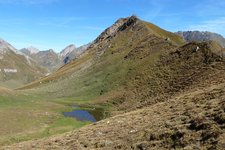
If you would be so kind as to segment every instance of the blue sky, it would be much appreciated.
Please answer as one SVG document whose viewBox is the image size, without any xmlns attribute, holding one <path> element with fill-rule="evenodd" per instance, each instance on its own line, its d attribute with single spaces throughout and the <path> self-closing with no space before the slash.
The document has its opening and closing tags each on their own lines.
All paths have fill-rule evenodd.
<svg viewBox="0 0 225 150">
<path fill-rule="evenodd" d="M 161 27 L 170 31 L 185 30 L 206 30 L 219 33 L 225 36 L 225 0 L 0 0 L 0 38 L 4 39 L 19 49 L 25 47 L 33 46 L 43 50 L 52 48 L 57 51 L 61 50 L 69 44 L 74 44 L 78 46 L 85 44 L 93 40 L 106 28 L 115 22 L 118 18 L 125 17 L 135 14 L 142 19 L 153 23 Z"/>
</svg>

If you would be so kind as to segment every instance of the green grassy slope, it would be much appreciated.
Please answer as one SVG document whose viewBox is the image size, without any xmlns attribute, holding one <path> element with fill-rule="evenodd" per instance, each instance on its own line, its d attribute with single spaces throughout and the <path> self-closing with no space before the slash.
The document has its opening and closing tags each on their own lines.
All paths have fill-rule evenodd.
<svg viewBox="0 0 225 150">
<path fill-rule="evenodd" d="M 15 88 L 22 85 L 30 82 L 42 76 L 46 73 L 46 70 L 40 67 L 34 62 L 32 60 L 28 60 L 22 55 L 17 54 L 11 50 L 7 49 L 3 54 L 1 54 L 2 59 L 0 59 L 0 70 L 1 68 L 0 77 L 0 84 L 1 86 L 5 86 L 11 88 Z M 4 72 L 4 69 L 15 69 L 18 71 L 14 73 L 8 73 Z"/>
<path fill-rule="evenodd" d="M 76 100 L 89 101 L 100 104 L 106 104 L 112 106 L 113 111 L 128 111 L 157 103 L 166 100 L 170 97 L 199 83 L 203 82 L 211 73 L 217 73 L 204 59 L 211 58 L 213 63 L 217 62 L 216 58 L 210 56 L 218 55 L 218 57 L 223 55 L 222 48 L 214 42 L 202 43 L 193 43 L 187 44 L 178 36 L 170 32 L 164 30 L 154 25 L 138 19 L 132 16 L 123 25 L 119 27 L 115 34 L 108 37 L 95 43 L 78 59 L 63 67 L 51 75 L 21 88 L 22 90 L 26 90 L 32 93 L 47 95 L 50 97 L 69 97 Z M 196 48 L 198 52 L 195 53 Z M 165 59 L 169 58 L 172 60 Z"/>
<path fill-rule="evenodd" d="M 119 31 L 115 36 L 102 41 L 96 44 L 78 59 L 60 69 L 51 75 L 47 77 L 32 83 L 20 89 L 36 88 L 36 92 L 51 94 L 58 97 L 63 96 L 72 96 L 78 99 L 82 99 L 87 100 L 94 99 L 106 93 L 115 89 L 122 88 L 129 82 L 129 77 L 135 76 L 140 67 L 146 67 L 152 64 L 159 59 L 158 56 L 163 52 L 167 51 L 176 47 L 177 43 L 185 43 L 180 41 L 178 42 L 172 39 L 180 39 L 180 37 L 174 34 L 165 31 L 155 26 L 150 30 L 146 23 L 138 19 L 123 30 Z M 167 37 L 172 40 L 166 40 Z M 130 60 L 134 57 L 137 57 L 133 60 Z M 160 34 L 156 34 L 160 32 Z"/>
<path fill-rule="evenodd" d="M 65 134 L 53 136 L 48 138 L 24 142 L 2 148 L 3 150 L 26 149 L 32 150 L 41 149 L 45 150 L 52 149 L 56 150 L 67 149 L 96 149 L 100 150 L 127 149 L 152 149 L 156 150 L 181 149 L 224 149 L 225 134 L 224 130 L 225 114 L 224 110 L 225 106 L 224 97 L 225 99 L 225 78 L 222 80 L 217 80 L 208 78 L 207 82 L 211 81 L 212 83 L 208 84 L 203 87 L 197 87 L 187 90 L 164 102 L 161 102 L 144 108 L 118 115 L 81 128 Z M 221 70 L 221 74 L 225 72 L 225 70 Z"/>
<path fill-rule="evenodd" d="M 171 41 L 175 44 L 177 45 L 181 45 L 185 43 L 183 39 L 179 36 L 178 36 L 173 33 L 160 28 L 155 25 L 151 23 L 145 22 L 146 25 L 151 32 L 159 36 L 166 38 L 167 40 Z"/>
<path fill-rule="evenodd" d="M 196 148 L 203 149 L 222 149 L 225 137 L 224 126 L 224 104 L 225 69 L 224 50 L 214 42 L 194 43 L 189 43 L 178 47 L 172 42 L 151 33 L 147 34 L 133 34 L 134 28 L 128 28 L 124 30 L 116 35 L 114 39 L 110 39 L 110 47 L 104 41 L 89 51 L 77 61 L 62 68 L 58 73 L 65 76 L 51 76 L 39 81 L 44 84 L 35 83 L 28 86 L 37 88 L 30 89 L 30 92 L 38 94 L 42 93 L 46 94 L 50 97 L 68 97 L 66 101 L 62 99 L 54 100 L 59 104 L 77 102 L 89 103 L 93 102 L 100 104 L 111 104 L 110 111 L 116 116 L 65 134 L 35 141 L 29 141 L 24 143 L 20 143 L 6 148 L 12 149 L 20 147 L 24 149 L 80 149 L 84 148 L 91 149 L 184 149 L 192 149 Z M 133 42 L 124 43 L 131 38 L 135 38 Z M 86 69 L 81 69 L 79 63 L 86 67 Z M 117 44 L 124 45 L 120 48 L 114 46 Z M 104 46 L 108 47 L 103 53 Z M 144 31 L 149 30 L 144 27 Z M 92 63 L 87 64 L 87 60 Z M 115 115 L 119 111 L 120 115 Z M 139 26 L 144 24 L 135 24 Z M 62 86 L 57 88 L 53 86 Z M 129 113 L 121 113 L 125 111 Z"/>
<path fill-rule="evenodd" d="M 65 118 L 61 113 L 65 111 L 70 111 L 73 109 L 69 106 L 64 104 L 67 99 L 58 99 L 58 100 L 46 98 L 42 96 L 38 95 L 31 95 L 13 91 L 4 88 L 0 88 L 0 117 L 1 121 L 0 126 L 1 124 L 0 131 L 0 147 L 6 145 L 23 141 L 51 136 L 52 135 L 63 133 L 80 127 L 90 123 L 91 122 L 83 122 L 70 118 Z"/>
</svg>

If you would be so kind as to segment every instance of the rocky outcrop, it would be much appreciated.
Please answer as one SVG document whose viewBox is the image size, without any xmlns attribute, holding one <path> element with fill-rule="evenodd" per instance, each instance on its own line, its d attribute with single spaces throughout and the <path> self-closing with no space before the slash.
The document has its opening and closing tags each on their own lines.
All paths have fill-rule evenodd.
<svg viewBox="0 0 225 150">
<path fill-rule="evenodd" d="M 136 16 L 132 16 L 126 19 L 128 20 L 119 28 L 119 31 L 123 31 L 124 30 L 128 27 L 134 24 L 135 24 L 138 19 Z"/>
<path fill-rule="evenodd" d="M 135 16 L 130 16 L 132 17 L 122 18 L 118 19 L 114 24 L 102 32 L 93 43 L 94 44 L 98 43 L 115 35 L 118 31 L 122 31 L 132 24 L 138 20 L 139 19 Z"/>
</svg>

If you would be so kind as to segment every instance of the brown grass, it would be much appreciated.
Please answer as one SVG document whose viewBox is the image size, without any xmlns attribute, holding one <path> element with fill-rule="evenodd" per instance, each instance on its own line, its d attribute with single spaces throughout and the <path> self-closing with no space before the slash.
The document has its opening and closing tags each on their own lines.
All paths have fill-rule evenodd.
<svg viewBox="0 0 225 150">
<path fill-rule="evenodd" d="M 202 89 L 193 89 L 179 94 L 166 102 L 162 102 L 139 110 L 112 117 L 91 125 L 69 133 L 60 136 L 56 136 L 49 139 L 45 139 L 36 141 L 30 141 L 3 148 L 1 149 L 85 149 L 83 148 L 92 149 L 167 149 L 180 148 L 193 149 L 197 148 L 208 149 L 223 149 L 225 139 L 224 124 L 225 114 L 223 110 L 225 107 L 224 97 L 225 99 L 225 83 L 203 87 Z"/>
</svg>

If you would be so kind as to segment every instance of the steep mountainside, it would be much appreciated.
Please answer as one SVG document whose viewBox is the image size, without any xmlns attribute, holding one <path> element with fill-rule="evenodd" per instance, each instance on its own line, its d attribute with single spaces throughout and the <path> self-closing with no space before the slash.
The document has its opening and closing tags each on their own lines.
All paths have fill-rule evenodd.
<svg viewBox="0 0 225 150">
<path fill-rule="evenodd" d="M 76 49 L 76 46 L 72 44 L 68 46 L 62 50 L 59 54 L 61 57 L 65 57 L 68 53 L 70 53 Z"/>
<path fill-rule="evenodd" d="M 42 76 L 46 73 L 46 70 L 40 67 L 29 57 L 24 55 L 18 51 L 8 43 L 5 41 L 1 40 L 0 47 L 0 82 L 1 86 L 3 86 L 13 88 L 20 86 L 23 84 L 30 82 Z"/>
<path fill-rule="evenodd" d="M 112 26 L 105 30 L 81 56 L 49 76 L 34 82 L 22 88 L 28 92 L 46 94 L 54 98 L 66 97 L 81 101 L 90 101 L 94 105 L 102 105 L 108 108 L 109 118 L 66 134 L 45 139 L 21 143 L 3 148 L 4 149 L 105 149 L 132 149 L 136 150 L 141 149 L 224 149 L 225 133 L 224 129 L 225 121 L 225 104 L 224 100 L 225 96 L 225 60 L 224 56 L 225 50 L 215 42 L 196 42 L 186 43 L 177 35 L 159 28 L 152 24 L 143 21 L 132 15 L 131 17 L 120 19 Z"/>
<path fill-rule="evenodd" d="M 21 49 L 20 52 L 24 54 L 26 56 L 31 58 L 40 66 L 44 68 L 49 72 L 51 72 L 57 69 L 62 66 L 62 58 L 55 52 L 51 49 L 43 51 L 38 50 L 38 49 L 31 46 L 31 47 Z"/>
<path fill-rule="evenodd" d="M 147 67 L 147 63 L 151 64 L 158 59 L 159 54 L 185 42 L 180 37 L 170 32 L 161 29 L 151 24 L 144 22 L 133 16 L 133 17 L 121 19 L 112 26 L 105 30 L 89 47 L 79 58 L 61 68 L 53 74 L 39 81 L 33 83 L 23 88 L 39 87 L 41 81 L 42 86 L 46 85 L 45 88 L 53 90 L 50 92 L 55 94 L 55 96 L 63 95 L 66 96 L 75 96 L 87 95 L 90 99 L 104 94 L 111 90 L 125 86 L 127 83 L 130 76 L 135 76 L 141 65 Z M 58 86 L 58 84 L 63 85 L 67 86 Z M 44 84 L 50 82 L 53 84 Z M 81 89 L 78 87 L 87 87 Z M 63 90 L 64 88 L 68 88 L 68 90 Z M 45 89 L 43 87 L 39 90 Z M 121 23 L 115 26 L 119 22 Z M 55 88 L 51 88 L 52 85 Z M 62 93 L 64 91 L 67 93 Z M 120 22 L 123 21 L 123 24 Z"/>
<path fill-rule="evenodd" d="M 59 53 L 57 53 L 52 50 L 41 51 L 36 48 L 32 47 L 24 48 L 19 51 L 20 52 L 26 56 L 31 57 L 36 63 L 42 67 L 47 69 L 50 72 L 54 71 L 66 64 L 70 62 L 74 59 L 76 58 L 87 49 L 90 44 L 86 44 L 77 48 L 72 44 L 68 46 Z"/>
<path fill-rule="evenodd" d="M 185 40 L 189 42 L 196 41 L 200 42 L 207 41 L 211 41 L 209 40 L 216 41 L 223 47 L 225 47 L 225 41 L 224 37 L 219 34 L 210 32 L 205 31 L 207 32 L 193 31 L 179 31 L 175 33 L 179 35 Z"/>
<path fill-rule="evenodd" d="M 15 52 L 17 51 L 12 45 L 2 39 L 0 39 L 0 50 L 3 51 L 5 50 L 3 49 L 10 49 Z"/>
<path fill-rule="evenodd" d="M 54 52 L 51 48 L 50 50 L 42 51 L 37 52 L 39 53 L 33 54 L 30 56 L 41 66 L 47 68 L 50 72 L 54 70 L 59 68 L 60 66 L 61 59 L 56 52 Z"/>
<path fill-rule="evenodd" d="M 63 61 L 63 65 L 68 63 L 72 61 L 72 60 L 76 58 L 87 49 L 90 44 L 88 44 L 81 46 L 77 48 L 76 49 L 75 45 L 72 44 L 72 45 L 67 46 L 66 48 L 62 50 L 59 54 Z"/>
</svg>

